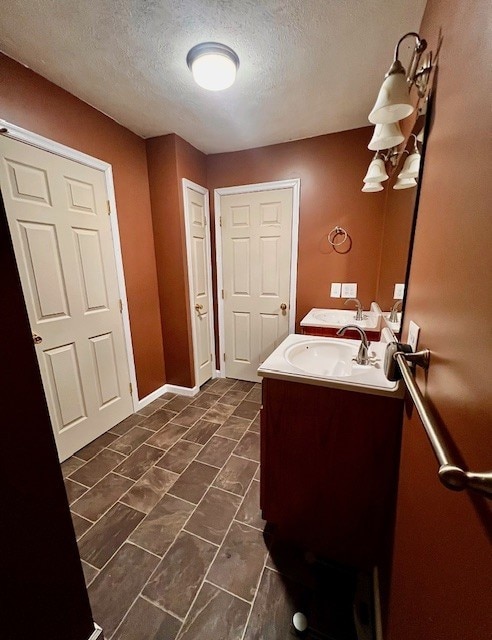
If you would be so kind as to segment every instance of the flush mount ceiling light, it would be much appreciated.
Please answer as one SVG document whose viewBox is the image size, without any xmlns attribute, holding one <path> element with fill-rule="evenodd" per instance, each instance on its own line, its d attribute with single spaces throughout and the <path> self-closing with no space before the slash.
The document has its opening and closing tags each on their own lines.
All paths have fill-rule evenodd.
<svg viewBox="0 0 492 640">
<path fill-rule="evenodd" d="M 369 116 L 369 121 L 375 124 L 386 124 L 395 122 L 409 116 L 415 109 L 410 97 L 410 87 L 415 83 L 420 98 L 425 94 L 428 78 L 431 68 L 430 58 L 422 68 L 417 69 L 422 54 L 428 43 L 415 32 L 409 32 L 400 38 L 395 48 L 394 60 L 386 75 L 375 104 Z M 415 38 L 415 45 L 407 72 L 399 59 L 399 48 L 402 42 L 409 37 Z"/>
<path fill-rule="evenodd" d="M 187 54 L 187 64 L 192 72 L 195 82 L 203 88 L 213 91 L 217 91 L 225 89 L 229 87 L 234 83 L 239 65 L 239 59 L 236 53 L 229 47 L 220 43 L 210 42 L 195 45 Z"/>
</svg>

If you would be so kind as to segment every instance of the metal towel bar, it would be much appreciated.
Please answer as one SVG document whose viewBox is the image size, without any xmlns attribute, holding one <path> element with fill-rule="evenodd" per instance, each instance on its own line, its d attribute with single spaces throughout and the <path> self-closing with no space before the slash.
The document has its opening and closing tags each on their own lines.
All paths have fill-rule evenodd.
<svg viewBox="0 0 492 640">
<path fill-rule="evenodd" d="M 440 431 L 422 393 L 417 385 L 408 361 L 414 362 L 426 368 L 428 364 L 430 353 L 427 349 L 416 353 L 404 353 L 398 350 L 393 356 L 399 366 L 404 381 L 422 422 L 427 435 L 439 464 L 438 476 L 441 482 L 446 488 L 456 491 L 471 489 L 490 498 L 492 497 L 492 472 L 477 473 L 465 470 L 451 463 L 451 457 L 441 437 Z"/>
</svg>

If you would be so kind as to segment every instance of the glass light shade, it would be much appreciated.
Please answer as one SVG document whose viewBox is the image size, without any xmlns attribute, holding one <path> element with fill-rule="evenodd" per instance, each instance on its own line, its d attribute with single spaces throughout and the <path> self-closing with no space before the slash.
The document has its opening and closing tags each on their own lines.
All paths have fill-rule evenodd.
<svg viewBox="0 0 492 640">
<path fill-rule="evenodd" d="M 219 43 L 210 42 L 198 44 L 189 51 L 187 57 L 187 63 L 192 72 L 194 79 L 199 86 L 208 90 L 217 91 L 225 89 L 229 87 L 234 83 L 239 65 L 239 59 L 236 53 L 228 47 Z"/>
<path fill-rule="evenodd" d="M 398 179 L 414 179 L 418 177 L 419 173 L 421 155 L 418 152 L 414 152 L 407 157 L 405 161 L 401 171 L 398 176 Z"/>
<path fill-rule="evenodd" d="M 405 70 L 399 61 L 395 61 L 387 74 L 381 87 L 375 104 L 369 116 L 369 121 L 375 124 L 384 124 L 393 123 L 405 118 L 414 112 L 414 107 L 411 103 L 410 99 L 409 88 L 407 84 Z"/>
<path fill-rule="evenodd" d="M 368 145 L 368 149 L 375 151 L 392 148 L 392 147 L 397 146 L 405 140 L 404 136 L 401 131 L 399 124 L 396 121 L 395 123 L 383 124 L 376 124 L 372 138 Z"/>
<path fill-rule="evenodd" d="M 412 178 L 408 179 L 404 179 L 398 178 L 394 185 L 393 184 L 393 189 L 398 190 L 406 189 L 414 187 L 418 184 L 416 180 Z"/>
<path fill-rule="evenodd" d="M 373 159 L 368 168 L 366 175 L 363 179 L 364 183 L 379 183 L 387 180 L 389 176 L 387 175 L 384 162 L 380 157 Z"/>
<path fill-rule="evenodd" d="M 378 192 L 383 190 L 383 187 L 380 182 L 367 182 L 369 183 L 365 183 L 361 190 L 363 192 Z"/>
</svg>

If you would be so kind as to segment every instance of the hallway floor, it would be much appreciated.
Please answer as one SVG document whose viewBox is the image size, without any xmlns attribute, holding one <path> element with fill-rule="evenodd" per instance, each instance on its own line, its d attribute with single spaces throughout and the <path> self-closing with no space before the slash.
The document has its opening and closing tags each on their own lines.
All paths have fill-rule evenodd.
<svg viewBox="0 0 492 640">
<path fill-rule="evenodd" d="M 294 636 L 291 625 L 292 614 L 299 610 L 307 613 L 313 629 L 304 637 L 337 640 L 356 640 L 351 611 L 356 578 L 352 571 L 307 561 L 303 553 L 282 543 L 265 525 L 259 510 L 260 411 L 261 385 L 227 379 L 210 380 L 193 399 L 166 394 L 106 433 L 62 464 L 73 520 L 95 621 L 103 627 L 105 640 L 282 640 Z"/>
</svg>

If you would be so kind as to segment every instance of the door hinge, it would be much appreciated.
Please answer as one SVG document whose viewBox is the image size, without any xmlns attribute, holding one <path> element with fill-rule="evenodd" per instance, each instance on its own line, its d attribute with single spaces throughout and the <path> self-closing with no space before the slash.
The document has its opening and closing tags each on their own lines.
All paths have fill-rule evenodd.
<svg viewBox="0 0 492 640">
<path fill-rule="evenodd" d="M 133 386 L 131 381 L 129 384 L 129 389 L 131 396 L 133 393 Z"/>
<path fill-rule="evenodd" d="M 226 355 L 224 352 L 223 357 L 224 363 L 226 360 Z"/>
<path fill-rule="evenodd" d="M 222 218 L 220 215 L 219 220 L 219 226 L 222 227 Z"/>
<path fill-rule="evenodd" d="M 222 289 L 221 294 L 222 299 L 224 299 L 224 289 Z"/>
<path fill-rule="evenodd" d="M 108 200 L 106 200 L 107 208 L 107 212 L 109 216 L 111 213 L 110 201 Z"/>
<path fill-rule="evenodd" d="M 119 299 L 119 303 L 120 313 L 122 313 L 123 309 L 123 304 L 121 299 Z"/>
</svg>

